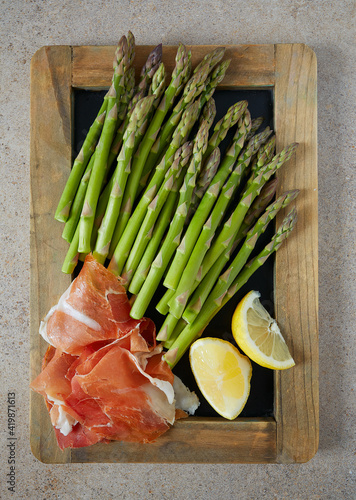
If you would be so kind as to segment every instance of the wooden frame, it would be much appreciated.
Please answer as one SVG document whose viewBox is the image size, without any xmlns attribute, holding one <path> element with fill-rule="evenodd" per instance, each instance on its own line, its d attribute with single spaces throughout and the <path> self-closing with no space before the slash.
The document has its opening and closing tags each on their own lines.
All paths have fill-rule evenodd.
<svg viewBox="0 0 356 500">
<path fill-rule="evenodd" d="M 297 200 L 298 224 L 293 234 L 277 253 L 275 268 L 275 294 L 276 316 L 296 362 L 294 369 L 275 373 L 275 418 L 239 418 L 231 422 L 223 419 L 191 417 L 180 421 L 154 444 L 146 445 L 116 442 L 108 445 L 101 444 L 82 449 L 59 451 L 42 396 L 31 392 L 30 437 L 33 454 L 46 463 L 93 462 L 253 463 L 281 463 L 304 462 L 312 458 L 318 446 L 318 294 L 317 131 L 316 60 L 314 52 L 303 44 L 239 45 L 227 47 L 226 57 L 233 59 L 221 88 L 274 88 L 274 110 L 277 151 L 289 143 L 296 141 L 300 143 L 296 156 L 278 173 L 280 191 L 297 188 L 302 191 Z M 62 226 L 54 220 L 55 207 L 66 180 L 71 164 L 72 132 L 72 88 L 100 89 L 109 87 L 112 74 L 112 60 L 115 47 L 89 47 L 50 46 L 41 48 L 33 57 L 31 67 L 31 380 L 39 373 L 46 346 L 38 333 L 39 323 L 69 284 L 71 277 L 60 272 L 67 245 L 61 237 Z M 168 70 L 172 69 L 176 47 L 164 46 L 163 58 Z M 214 46 L 192 46 L 193 66 Z M 152 46 L 138 46 L 135 65 L 140 68 Z"/>
</svg>

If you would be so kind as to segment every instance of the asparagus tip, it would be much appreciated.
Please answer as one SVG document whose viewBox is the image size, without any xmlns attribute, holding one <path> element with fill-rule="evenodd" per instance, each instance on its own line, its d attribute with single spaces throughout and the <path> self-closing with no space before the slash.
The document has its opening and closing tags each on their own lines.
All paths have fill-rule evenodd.
<svg viewBox="0 0 356 500">
<path fill-rule="evenodd" d="M 108 97 L 116 98 L 116 91 L 114 85 L 111 85 L 107 94 L 107 98 Z"/>
<path fill-rule="evenodd" d="M 106 111 L 105 109 L 103 112 L 103 113 L 100 114 L 97 118 L 97 122 L 100 122 L 98 123 L 103 124 L 105 119 Z"/>
</svg>

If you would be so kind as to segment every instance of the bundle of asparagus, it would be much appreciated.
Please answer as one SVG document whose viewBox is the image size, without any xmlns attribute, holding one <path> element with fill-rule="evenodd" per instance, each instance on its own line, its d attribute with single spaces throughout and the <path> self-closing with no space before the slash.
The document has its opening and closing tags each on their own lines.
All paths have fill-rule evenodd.
<svg viewBox="0 0 356 500">
<path fill-rule="evenodd" d="M 275 137 L 268 127 L 259 133 L 263 117 L 252 120 L 245 101 L 236 102 L 210 132 L 216 112 L 213 94 L 226 72 L 230 61 L 222 61 L 225 49 L 219 48 L 206 55 L 192 73 L 191 54 L 183 44 L 179 45 L 170 82 L 166 85 L 165 67 L 161 60 L 163 47 L 159 44 L 151 53 L 141 71 L 139 82 L 135 85 L 133 65 L 136 42 L 131 32 L 120 40 L 115 55 L 112 84 L 74 164 L 56 211 L 56 219 L 66 223 L 62 236 L 71 244 L 61 270 L 72 273 L 79 259 L 91 251 L 96 259 L 122 278 L 133 297 L 131 316 L 138 319 L 144 315 L 158 288 L 162 283 L 167 290 L 155 308 L 166 317 L 157 337 L 168 350 L 165 357 L 170 366 L 174 366 L 189 346 L 202 332 L 212 318 L 249 278 L 281 244 L 293 228 L 296 220 L 295 210 L 291 211 L 264 250 L 247 263 L 259 237 L 280 209 L 285 208 L 298 194 L 298 190 L 285 193 L 272 203 L 277 183 L 270 177 L 291 157 L 297 145 L 293 143 L 278 154 L 274 155 Z M 225 154 L 221 154 L 219 147 L 229 131 L 235 128 L 234 137 Z"/>
</svg>

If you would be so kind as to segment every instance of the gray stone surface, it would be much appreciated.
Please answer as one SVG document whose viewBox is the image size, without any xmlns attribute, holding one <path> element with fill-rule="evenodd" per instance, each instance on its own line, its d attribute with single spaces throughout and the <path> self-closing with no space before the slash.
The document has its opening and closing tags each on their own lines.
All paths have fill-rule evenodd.
<svg viewBox="0 0 356 500">
<path fill-rule="evenodd" d="M 0 498 L 123 499 L 175 498 L 228 499 L 355 499 L 355 461 L 354 457 L 355 387 L 356 264 L 355 239 L 355 2 L 350 0 L 333 1 L 327 0 L 264 0 L 245 2 L 231 0 L 197 1 L 121 0 L 117 1 L 3 0 L 0 5 L 1 52 L 0 169 L 0 232 L 1 258 L 0 287 L 1 393 L 0 416 Z M 40 46 L 55 44 L 114 44 L 128 28 L 134 32 L 138 44 L 170 43 L 211 44 L 304 42 L 315 51 L 318 59 L 319 187 L 320 315 L 320 447 L 316 456 L 305 465 L 86 465 L 48 466 L 40 463 L 31 455 L 28 432 L 29 394 L 29 179 L 30 59 Z M 12 497 L 5 484 L 8 468 L 5 436 L 7 392 L 16 389 L 17 417 L 16 493 Z"/>
</svg>

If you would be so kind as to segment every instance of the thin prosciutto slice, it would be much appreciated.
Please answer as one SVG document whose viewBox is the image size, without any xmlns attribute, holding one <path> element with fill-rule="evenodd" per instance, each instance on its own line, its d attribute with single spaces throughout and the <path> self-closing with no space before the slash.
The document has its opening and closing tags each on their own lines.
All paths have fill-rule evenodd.
<svg viewBox="0 0 356 500">
<path fill-rule="evenodd" d="M 159 348 L 153 349 L 144 356 L 140 353 L 139 360 L 128 348 L 127 338 L 100 347 L 100 345 L 87 347 L 80 356 L 72 356 L 49 347 L 55 351 L 41 373 L 31 384 L 31 388 L 45 397 L 60 448 L 86 446 L 100 442 L 107 442 L 113 440 L 144 442 L 151 442 L 168 430 L 175 420 L 176 413 L 174 401 L 173 382 L 173 374 L 163 359 Z"/>
<path fill-rule="evenodd" d="M 124 288 L 114 275 L 88 255 L 80 274 L 61 298 L 58 305 L 51 310 L 41 327 L 42 334 L 51 342 L 44 359 L 42 371 L 32 383 L 31 388 L 44 396 L 60 449 L 75 448 L 115 440 L 141 442 L 152 442 L 169 429 L 176 419 L 187 415 L 175 407 L 173 384 L 174 376 L 162 356 L 162 347 L 155 342 L 155 327 L 152 321 L 146 318 L 135 320 L 129 317 L 130 305 Z"/>
<path fill-rule="evenodd" d="M 152 332 L 154 325 L 151 321 L 145 318 L 138 321 L 130 317 L 130 305 L 125 289 L 118 278 L 95 260 L 92 256 L 88 255 L 80 273 L 61 297 L 57 305 L 50 310 L 40 327 L 40 333 L 47 342 L 64 352 L 74 355 L 80 355 L 84 347 L 98 341 L 107 340 L 114 340 L 123 337 L 136 328 L 144 338 L 152 338 Z"/>
</svg>

